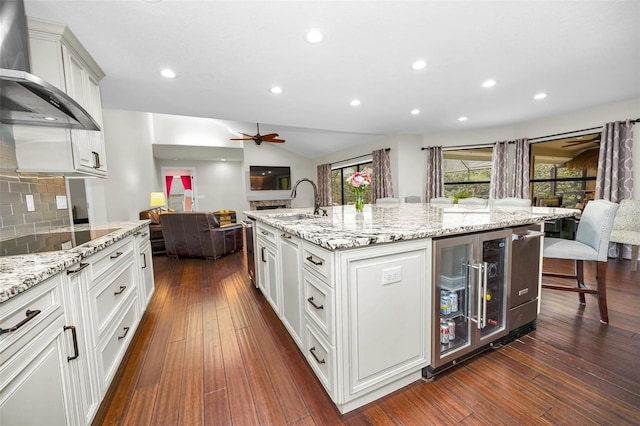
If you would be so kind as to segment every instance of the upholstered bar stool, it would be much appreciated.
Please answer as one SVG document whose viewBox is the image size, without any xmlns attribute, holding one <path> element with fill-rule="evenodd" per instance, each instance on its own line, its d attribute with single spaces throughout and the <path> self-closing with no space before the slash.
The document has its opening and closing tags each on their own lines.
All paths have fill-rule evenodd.
<svg viewBox="0 0 640 426">
<path fill-rule="evenodd" d="M 506 197 L 508 198 L 496 199 L 492 200 L 492 205 L 502 207 L 530 207 L 532 202 L 528 199 L 513 197 Z"/>
<path fill-rule="evenodd" d="M 485 206 L 485 208 L 488 204 L 488 200 L 486 199 L 474 197 L 469 197 L 471 198 L 462 198 L 458 200 L 458 205 L 461 206 L 467 205 L 468 206 L 472 205 L 475 206 Z"/>
<path fill-rule="evenodd" d="M 385 198 L 380 198 L 376 199 L 376 204 L 398 204 L 400 200 L 398 198 L 394 198 L 389 197 Z"/>
<path fill-rule="evenodd" d="M 597 296 L 601 323 L 609 323 L 606 298 L 606 273 L 609 239 L 618 206 L 618 204 L 603 200 L 595 200 L 589 202 L 585 208 L 578 225 L 575 240 L 571 240 L 556 238 L 544 238 L 543 258 L 569 259 L 575 262 L 574 268 L 575 274 L 571 275 L 551 273 L 543 273 L 542 276 L 568 278 L 576 280 L 577 286 L 572 287 L 557 285 L 542 284 L 542 287 L 548 289 L 578 292 L 580 304 L 586 304 L 585 294 L 593 294 Z M 584 281 L 583 261 L 596 261 L 596 289 L 586 288 Z"/>
<path fill-rule="evenodd" d="M 430 204 L 449 205 L 453 205 L 453 200 L 449 198 L 443 197 L 434 197 L 436 198 L 431 198 L 429 201 Z"/>
</svg>

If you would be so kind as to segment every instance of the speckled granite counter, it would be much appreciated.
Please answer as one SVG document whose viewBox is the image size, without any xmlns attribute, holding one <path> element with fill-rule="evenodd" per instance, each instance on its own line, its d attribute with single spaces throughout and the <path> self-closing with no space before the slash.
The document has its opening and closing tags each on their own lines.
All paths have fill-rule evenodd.
<svg viewBox="0 0 640 426">
<path fill-rule="evenodd" d="M 40 230 L 39 233 L 48 233 L 74 231 L 112 229 L 118 229 L 106 235 L 71 249 L 34 254 L 0 257 L 0 304 L 19 294 L 85 258 L 119 241 L 141 229 L 149 223 L 149 221 L 133 221 L 131 222 L 112 222 L 102 225 L 91 226 L 87 225 L 75 225 L 71 227 L 62 227 L 53 228 L 47 231 Z"/>
<path fill-rule="evenodd" d="M 354 205 L 329 207 L 326 216 L 312 216 L 312 209 L 287 209 L 248 211 L 243 212 L 246 216 L 297 236 L 305 240 L 330 250 L 347 249 L 375 244 L 476 232 L 541 222 L 545 220 L 574 216 L 581 211 L 573 209 L 538 207 L 497 207 L 491 208 L 447 206 L 440 206 L 425 204 L 406 204 L 388 205 L 366 205 L 362 213 L 356 213 Z"/>
</svg>

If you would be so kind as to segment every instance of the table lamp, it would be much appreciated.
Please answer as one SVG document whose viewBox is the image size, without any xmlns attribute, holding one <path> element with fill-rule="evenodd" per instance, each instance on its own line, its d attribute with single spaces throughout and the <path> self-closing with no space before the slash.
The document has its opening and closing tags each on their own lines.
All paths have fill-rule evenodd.
<svg viewBox="0 0 640 426">
<path fill-rule="evenodd" d="M 151 192 L 150 199 L 150 206 L 153 207 L 158 207 L 165 206 L 166 202 L 165 196 L 163 192 Z"/>
</svg>

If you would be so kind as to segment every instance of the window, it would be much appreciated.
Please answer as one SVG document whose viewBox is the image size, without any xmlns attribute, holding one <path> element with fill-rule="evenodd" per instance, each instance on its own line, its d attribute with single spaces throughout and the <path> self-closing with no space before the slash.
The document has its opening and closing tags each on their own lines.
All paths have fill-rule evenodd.
<svg viewBox="0 0 640 426">
<path fill-rule="evenodd" d="M 600 133 L 585 135 L 536 143 L 531 143 L 531 191 L 535 205 L 562 206 L 570 208 L 583 208 L 586 200 L 594 199 L 599 148 Z"/>
<path fill-rule="evenodd" d="M 346 183 L 346 179 L 359 171 L 367 170 L 371 172 L 373 166 L 371 161 L 368 162 L 332 169 L 331 173 L 332 181 L 332 197 L 334 205 L 340 205 L 355 204 L 355 196 L 351 187 Z M 364 203 L 371 203 L 371 184 L 364 189 L 363 193 Z"/>
<path fill-rule="evenodd" d="M 493 147 L 476 148 L 455 150 L 443 150 L 443 169 L 444 195 L 455 200 L 468 197 L 489 198 Z"/>
</svg>

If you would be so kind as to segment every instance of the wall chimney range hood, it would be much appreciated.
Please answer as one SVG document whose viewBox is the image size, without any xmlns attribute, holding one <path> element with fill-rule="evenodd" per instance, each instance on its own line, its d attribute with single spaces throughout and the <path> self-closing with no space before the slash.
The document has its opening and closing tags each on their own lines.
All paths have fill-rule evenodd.
<svg viewBox="0 0 640 426">
<path fill-rule="evenodd" d="M 90 130 L 100 130 L 99 125 L 82 106 L 61 90 L 34 75 L 30 74 L 30 68 L 28 52 L 28 37 L 23 1 L 1 1 L 0 6 L 0 19 L 2 26 L 8 30 L 3 35 L 0 45 L 2 52 L 0 56 L 0 122 L 7 124 L 37 126 Z"/>
</svg>

